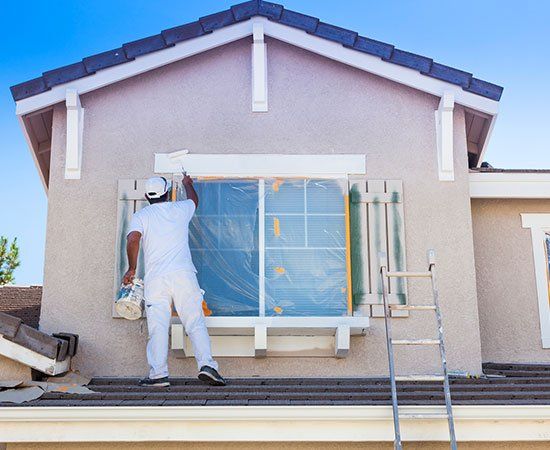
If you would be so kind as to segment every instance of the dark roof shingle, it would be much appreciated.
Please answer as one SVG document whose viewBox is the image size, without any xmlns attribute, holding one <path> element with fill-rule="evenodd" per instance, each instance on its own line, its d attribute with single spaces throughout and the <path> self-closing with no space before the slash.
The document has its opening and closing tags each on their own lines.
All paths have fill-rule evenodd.
<svg viewBox="0 0 550 450">
<path fill-rule="evenodd" d="M 40 315 L 40 311 L 42 292 L 42 286 L 17 286 L 8 285 L 0 287 L 0 312 L 8 314 L 20 318 L 25 324 L 34 328 L 38 328 Z"/>
<path fill-rule="evenodd" d="M 56 392 L 46 393 L 39 399 L 18 406 L 215 406 L 341 405 L 391 405 L 391 394 L 389 380 L 385 378 L 231 378 L 226 387 L 211 387 L 191 378 L 172 378 L 170 388 L 148 387 L 137 386 L 137 378 L 102 377 L 93 379 L 88 386 L 95 393 L 89 394 L 64 394 Z M 484 370 L 487 376 L 468 378 L 450 378 L 452 404 L 459 405 L 469 404 L 516 405 L 532 405 L 537 404 L 550 405 L 550 365 L 484 364 Z M 399 382 L 397 386 L 400 405 L 444 405 L 444 394 L 441 382 Z"/>
<path fill-rule="evenodd" d="M 202 17 L 197 21 L 162 31 L 160 34 L 123 44 L 121 48 L 87 57 L 80 62 L 46 72 L 40 77 L 11 87 L 12 97 L 17 101 L 45 92 L 54 86 L 93 74 L 99 70 L 130 61 L 137 57 L 166 48 L 184 40 L 191 39 L 258 15 L 280 23 L 341 44 L 349 48 L 383 58 L 387 62 L 410 68 L 428 76 L 460 86 L 467 91 L 496 101 L 500 100 L 504 88 L 473 77 L 470 73 L 437 63 L 426 57 L 398 49 L 392 45 L 366 38 L 353 31 L 322 22 L 318 18 L 285 9 L 282 5 L 260 0 L 251 0 L 233 6 L 229 9 Z"/>
</svg>

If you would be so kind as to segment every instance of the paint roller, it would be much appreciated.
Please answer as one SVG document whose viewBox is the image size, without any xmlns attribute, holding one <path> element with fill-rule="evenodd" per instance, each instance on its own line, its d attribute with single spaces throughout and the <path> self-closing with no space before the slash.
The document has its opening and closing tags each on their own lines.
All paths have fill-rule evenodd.
<svg viewBox="0 0 550 450">
<path fill-rule="evenodd" d="M 189 153 L 189 150 L 185 149 L 181 149 L 167 154 L 169 161 L 173 164 L 178 164 L 178 159 L 185 155 Z M 177 194 L 177 186 L 175 178 L 176 174 L 174 172 L 172 175 L 172 185 L 171 200 L 176 202 Z M 187 173 L 185 170 L 180 160 L 180 169 L 184 177 Z"/>
</svg>

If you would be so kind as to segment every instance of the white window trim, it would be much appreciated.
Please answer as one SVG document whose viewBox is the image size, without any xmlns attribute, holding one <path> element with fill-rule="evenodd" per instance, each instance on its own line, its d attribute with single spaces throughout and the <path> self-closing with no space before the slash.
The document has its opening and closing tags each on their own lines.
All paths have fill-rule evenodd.
<svg viewBox="0 0 550 450">
<path fill-rule="evenodd" d="M 539 311 L 542 346 L 544 348 L 550 348 L 550 315 L 549 280 L 547 264 L 547 258 L 545 250 L 545 241 L 546 233 L 550 232 L 550 213 L 525 213 L 521 215 L 523 228 L 531 228 L 532 245 L 535 273 Z"/>
<path fill-rule="evenodd" d="M 317 356 L 344 358 L 348 355 L 350 347 L 350 335 L 364 335 L 366 330 L 370 325 L 369 317 L 364 316 L 280 316 L 208 316 L 206 320 L 206 325 L 212 338 L 212 349 L 214 356 L 264 357 L 269 356 Z M 171 328 L 171 349 L 182 351 L 184 357 L 193 356 L 192 347 L 186 336 L 183 326 L 178 319 L 174 319 Z M 217 336 L 224 337 L 217 340 Z"/>
<path fill-rule="evenodd" d="M 212 337 L 212 348 L 214 356 L 264 357 L 273 355 L 278 356 L 331 356 L 344 359 L 349 353 L 351 335 L 363 335 L 370 324 L 368 316 L 291 316 L 265 316 L 265 220 L 259 220 L 259 277 L 258 316 L 214 316 L 206 318 L 206 324 Z M 313 170 L 315 175 L 326 178 L 337 177 L 343 179 L 349 178 L 346 173 L 332 174 L 335 168 L 354 170 L 364 170 L 365 155 L 271 155 L 267 154 L 237 155 L 192 155 L 186 152 L 181 151 L 170 154 L 155 154 L 155 172 L 166 174 L 170 169 L 176 174 L 184 169 L 193 175 L 214 176 L 235 177 L 235 173 L 241 176 L 250 176 L 259 177 L 258 173 L 270 170 L 279 173 L 284 170 L 291 170 L 293 175 L 310 177 L 302 172 Z M 193 356 L 193 351 L 182 324 L 176 318 L 171 328 L 171 350 L 183 351 L 185 357 Z M 265 181 L 261 176 L 258 181 L 258 199 L 259 215 L 265 219 Z M 294 340 L 288 341 L 287 336 L 292 336 Z"/>
<path fill-rule="evenodd" d="M 200 154 L 183 153 L 175 156 L 169 153 L 155 153 L 154 172 L 158 174 L 180 174 L 183 168 L 192 176 L 248 177 L 304 177 L 341 178 L 346 177 L 350 174 L 366 174 L 366 156 L 362 154 L 307 154 L 302 155 L 292 154 Z"/>
</svg>

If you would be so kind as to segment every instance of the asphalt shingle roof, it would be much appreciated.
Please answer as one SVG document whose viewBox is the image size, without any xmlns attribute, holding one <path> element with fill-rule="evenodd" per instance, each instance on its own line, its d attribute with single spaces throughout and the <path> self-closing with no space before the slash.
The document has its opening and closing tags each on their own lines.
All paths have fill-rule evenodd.
<svg viewBox="0 0 550 450">
<path fill-rule="evenodd" d="M 45 72 L 39 77 L 10 87 L 14 100 L 18 101 L 44 92 L 55 86 L 88 76 L 106 68 L 131 61 L 138 57 L 170 47 L 180 42 L 201 36 L 226 26 L 249 19 L 254 16 L 262 16 L 279 23 L 305 31 L 318 37 L 340 43 L 345 47 L 376 56 L 388 62 L 416 70 L 426 76 L 431 77 L 460 86 L 465 90 L 496 101 L 500 100 L 503 88 L 497 85 L 476 78 L 470 73 L 435 62 L 430 58 L 397 49 L 392 45 L 360 36 L 357 32 L 338 27 L 321 21 L 317 18 L 286 9 L 282 5 L 260 0 L 251 0 L 233 6 L 229 9 L 202 17 L 197 21 L 163 31 L 159 34 L 124 44 L 119 48 L 87 57 L 79 62 Z"/>
<path fill-rule="evenodd" d="M 38 329 L 40 314 L 42 291 L 42 286 L 19 286 L 7 285 L 0 287 L 0 312 L 12 315 L 21 319 L 25 324 Z"/>
<path fill-rule="evenodd" d="M 95 392 L 91 394 L 65 394 L 57 392 L 46 393 L 39 399 L 20 405 L 0 403 L 0 407 L 8 406 L 225 406 L 336 405 L 390 405 L 392 400 L 388 378 L 230 378 L 226 387 L 211 387 L 191 378 L 172 378 L 170 388 L 150 387 L 141 387 L 137 385 L 138 378 L 93 378 L 88 387 Z M 484 371 L 487 376 L 479 378 L 451 378 L 452 403 L 456 405 L 470 404 L 501 405 L 526 405 L 539 404 L 550 405 L 550 365 L 508 364 L 484 364 Z M 398 382 L 399 405 L 444 405 L 442 384 L 438 382 Z"/>
</svg>

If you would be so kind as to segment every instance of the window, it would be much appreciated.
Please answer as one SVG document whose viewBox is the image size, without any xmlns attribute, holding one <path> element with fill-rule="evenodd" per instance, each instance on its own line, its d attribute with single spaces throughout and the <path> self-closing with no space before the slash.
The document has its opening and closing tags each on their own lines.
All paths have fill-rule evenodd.
<svg viewBox="0 0 550 450">
<path fill-rule="evenodd" d="M 190 248 L 207 304 L 214 317 L 242 317 L 234 322 L 228 320 L 223 323 L 255 324 L 255 318 L 268 319 L 269 323 L 295 323 L 301 317 L 374 317 L 383 315 L 379 269 L 379 252 L 386 252 L 391 270 L 406 270 L 402 182 L 398 180 L 369 180 L 363 175 L 330 174 L 333 167 L 313 158 L 308 167 L 315 168 L 314 175 L 249 176 L 239 175 L 197 178 L 194 184 L 201 200 L 190 227 Z M 134 213 L 149 204 L 144 198 L 145 179 L 123 179 L 118 184 L 117 223 L 114 272 L 114 291 L 115 298 L 127 266 L 126 249 L 127 228 Z M 389 286 L 390 302 L 406 303 L 406 284 L 393 282 Z M 280 158 L 295 171 L 300 169 L 279 155 L 269 162 L 281 164 Z M 141 256 L 138 262 L 138 276 L 143 276 L 143 262 Z M 239 166 L 249 164 L 248 157 L 239 159 Z"/>
<path fill-rule="evenodd" d="M 550 214 L 545 213 L 539 214 L 521 214 L 523 228 L 531 228 L 532 246 L 539 311 L 542 346 L 544 348 L 550 348 L 550 256 Z"/>
<path fill-rule="evenodd" d="M 347 199 L 347 180 L 325 179 L 283 179 L 267 178 L 256 180 L 207 180 L 195 182 L 195 187 L 201 200 L 190 229 L 190 243 L 193 259 L 198 271 L 199 281 L 205 292 L 205 299 L 214 316 L 340 316 L 348 314 L 348 290 L 345 203 Z"/>
</svg>

